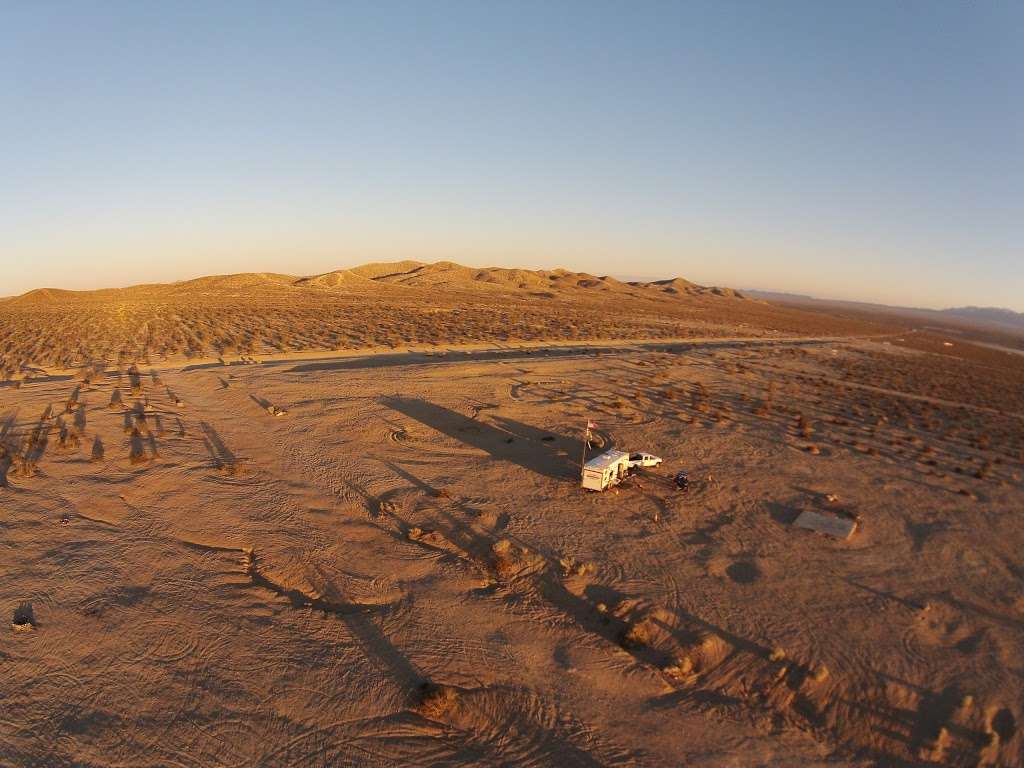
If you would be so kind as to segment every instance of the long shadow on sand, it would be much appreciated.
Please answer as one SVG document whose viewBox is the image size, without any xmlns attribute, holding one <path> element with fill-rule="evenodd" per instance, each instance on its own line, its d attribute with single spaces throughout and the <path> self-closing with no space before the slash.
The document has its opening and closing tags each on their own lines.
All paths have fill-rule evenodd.
<svg viewBox="0 0 1024 768">
<path fill-rule="evenodd" d="M 204 421 L 200 425 L 203 435 L 203 443 L 214 466 L 218 469 L 222 469 L 234 467 L 239 464 L 239 458 L 229 449 L 213 426 Z"/>
<path fill-rule="evenodd" d="M 559 480 L 575 476 L 579 470 L 568 457 L 548 445 L 557 442 L 543 439 L 553 437 L 550 433 L 505 417 L 495 417 L 496 427 L 423 399 L 391 396 L 383 398 L 381 402 L 394 410 L 460 442 L 485 452 L 494 458 L 513 463 L 526 470 Z M 561 443 L 571 442 L 561 437 Z M 572 442 L 574 451 L 577 444 Z"/>
<path fill-rule="evenodd" d="M 376 663 L 406 695 L 412 696 L 427 678 L 417 666 L 388 639 L 373 619 L 371 608 L 349 600 L 334 583 L 314 566 L 313 570 L 318 577 L 318 595 L 311 595 L 277 583 L 260 572 L 254 554 L 249 571 L 254 584 L 287 599 L 294 608 L 312 608 L 337 618 L 343 622 L 371 662 Z"/>
</svg>

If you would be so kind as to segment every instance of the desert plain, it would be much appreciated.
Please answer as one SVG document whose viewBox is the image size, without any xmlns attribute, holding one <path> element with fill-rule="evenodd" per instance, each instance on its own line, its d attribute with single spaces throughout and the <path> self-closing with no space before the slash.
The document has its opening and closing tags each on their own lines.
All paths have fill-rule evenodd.
<svg viewBox="0 0 1024 768">
<path fill-rule="evenodd" d="M 485 270 L 407 262 L 304 277 L 258 274 L 82 293 L 44 290 L 0 301 L 0 610 L 6 611 L 0 654 L 0 764 L 14 766 L 501 766 L 1022 765 L 1024 702 L 1024 357 L 894 319 L 808 312 L 678 280 L 635 284 L 563 271 Z M 609 448 L 651 452 L 664 460 L 603 493 L 583 492 L 579 481 L 587 422 L 594 423 L 587 458 Z M 835 539 L 793 525 L 807 511 L 857 523 L 850 539 Z M 672 482 L 679 469 L 690 472 L 686 493 Z"/>
</svg>

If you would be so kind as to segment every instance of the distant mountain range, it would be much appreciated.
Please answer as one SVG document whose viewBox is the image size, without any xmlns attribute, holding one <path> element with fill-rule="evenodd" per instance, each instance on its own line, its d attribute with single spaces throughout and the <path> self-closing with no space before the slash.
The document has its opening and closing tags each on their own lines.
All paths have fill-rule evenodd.
<svg viewBox="0 0 1024 768">
<path fill-rule="evenodd" d="M 967 306 L 940 310 L 942 314 L 976 320 L 1020 327 L 1024 327 L 1024 314 L 1003 308 Z"/>
<path fill-rule="evenodd" d="M 957 307 L 938 310 L 885 304 L 834 299 L 824 299 L 804 294 L 752 289 L 744 289 L 743 293 L 751 297 L 775 302 L 795 304 L 805 304 L 817 303 L 838 306 L 859 307 L 935 316 L 957 317 L 982 322 L 995 323 L 1019 327 L 1024 327 L 1024 314 L 1005 308 L 971 306 Z"/>
</svg>

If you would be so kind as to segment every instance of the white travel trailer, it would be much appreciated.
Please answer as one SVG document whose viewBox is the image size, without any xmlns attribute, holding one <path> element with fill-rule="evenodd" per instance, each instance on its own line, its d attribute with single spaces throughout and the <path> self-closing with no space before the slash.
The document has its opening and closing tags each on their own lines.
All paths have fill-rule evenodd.
<svg viewBox="0 0 1024 768">
<path fill-rule="evenodd" d="M 593 458 L 585 463 L 582 474 L 582 487 L 589 490 L 602 491 L 618 484 L 627 474 L 630 467 L 630 453 L 614 450 L 610 450 Z"/>
</svg>

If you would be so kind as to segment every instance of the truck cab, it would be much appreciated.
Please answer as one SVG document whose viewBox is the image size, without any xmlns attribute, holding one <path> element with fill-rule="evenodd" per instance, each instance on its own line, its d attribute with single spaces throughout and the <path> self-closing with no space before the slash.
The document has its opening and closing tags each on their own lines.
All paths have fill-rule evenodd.
<svg viewBox="0 0 1024 768">
<path fill-rule="evenodd" d="M 646 453 L 630 453 L 628 463 L 629 468 L 641 468 L 656 467 L 662 463 L 662 458 Z"/>
</svg>

